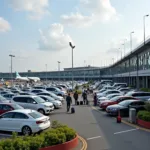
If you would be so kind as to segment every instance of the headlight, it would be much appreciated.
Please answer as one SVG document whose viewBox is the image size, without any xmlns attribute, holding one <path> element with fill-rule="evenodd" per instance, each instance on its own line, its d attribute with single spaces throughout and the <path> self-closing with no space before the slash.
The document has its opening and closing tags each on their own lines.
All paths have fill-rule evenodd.
<svg viewBox="0 0 150 150">
<path fill-rule="evenodd" d="M 117 109 L 115 108 L 113 108 L 112 111 L 117 111 Z"/>
<path fill-rule="evenodd" d="M 44 107 L 49 107 L 51 106 L 44 105 Z"/>
</svg>

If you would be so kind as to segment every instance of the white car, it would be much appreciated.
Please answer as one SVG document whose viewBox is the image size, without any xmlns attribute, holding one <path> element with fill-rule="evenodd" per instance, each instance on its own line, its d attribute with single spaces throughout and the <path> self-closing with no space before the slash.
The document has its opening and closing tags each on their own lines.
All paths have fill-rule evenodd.
<svg viewBox="0 0 150 150">
<path fill-rule="evenodd" d="M 46 129 L 50 127 L 51 123 L 50 122 L 50 118 L 47 116 L 45 116 L 38 112 L 33 110 L 27 109 L 18 109 L 20 110 L 16 110 L 10 111 L 1 115 L 0 116 L 0 130 L 3 131 L 8 131 L 22 133 L 24 135 L 32 135 L 30 134 L 35 133 Z"/>
<path fill-rule="evenodd" d="M 56 108 L 61 108 L 62 107 L 62 103 L 60 101 L 56 100 L 55 100 L 49 96 L 39 95 L 39 96 L 47 102 L 49 102 L 53 103 L 55 109 Z"/>
<path fill-rule="evenodd" d="M 27 109 L 37 110 L 39 112 L 43 114 L 49 114 L 52 110 L 53 112 L 54 108 L 53 104 L 49 102 L 45 102 L 43 99 L 38 96 L 28 95 L 18 95 L 20 96 L 16 96 L 12 98 L 11 102 L 14 102 L 18 104 L 24 108 Z"/>
</svg>

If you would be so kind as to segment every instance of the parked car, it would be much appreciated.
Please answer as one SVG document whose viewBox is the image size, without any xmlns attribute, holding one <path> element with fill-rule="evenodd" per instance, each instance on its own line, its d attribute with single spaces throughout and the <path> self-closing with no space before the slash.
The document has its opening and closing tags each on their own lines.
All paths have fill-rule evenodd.
<svg viewBox="0 0 150 150">
<path fill-rule="evenodd" d="M 8 94 L 5 94 L 2 96 L 8 100 L 11 100 L 13 96 L 14 98 L 15 94 L 11 93 L 6 93 Z"/>
<path fill-rule="evenodd" d="M 36 93 L 46 92 L 46 90 L 42 89 L 35 89 L 31 90 L 31 93 L 38 94 Z"/>
<path fill-rule="evenodd" d="M 6 112 L 19 109 L 24 109 L 24 108 L 17 104 L 13 103 L 0 103 L 0 115 Z"/>
<path fill-rule="evenodd" d="M 40 132 L 38 131 L 44 130 L 50 127 L 50 118 L 47 116 L 45 116 L 40 113 L 39 113 L 36 111 L 28 109 L 18 109 L 20 110 L 15 110 L 5 113 L 1 115 L 0 116 L 0 130 L 3 131 L 11 131 L 21 133 L 24 135 L 31 135 L 33 133 Z"/>
<path fill-rule="evenodd" d="M 148 100 L 150 97 L 150 92 L 143 92 L 139 91 L 141 92 L 129 92 L 124 96 L 131 96 L 141 100 L 148 101 Z"/>
<path fill-rule="evenodd" d="M 47 102 L 49 102 L 53 103 L 55 110 L 57 107 L 57 109 L 62 107 L 62 103 L 60 101 L 56 100 L 49 96 L 39 95 L 39 96 Z"/>
<path fill-rule="evenodd" d="M 35 110 L 43 114 L 49 114 L 50 112 L 54 110 L 54 108 L 53 104 L 49 102 L 45 102 L 43 99 L 38 96 L 26 95 L 18 95 L 20 96 L 16 96 L 12 98 L 12 102 L 14 102 L 20 105 L 26 109 L 30 109 Z"/>
<path fill-rule="evenodd" d="M 63 103 L 64 102 L 64 98 L 60 96 L 58 96 L 55 94 L 51 92 L 43 92 L 36 94 L 38 95 L 42 95 L 49 96 L 56 100 L 58 100 Z"/>
<path fill-rule="evenodd" d="M 131 100 L 129 99 L 134 100 L 134 99 L 137 100 L 137 99 L 133 97 L 123 96 L 117 96 L 110 99 L 111 100 L 106 100 L 101 102 L 99 107 L 105 110 L 108 106 L 120 103 L 121 102 L 127 100 Z"/>
<path fill-rule="evenodd" d="M 135 108 L 137 112 L 140 110 L 145 110 L 145 106 L 144 108 L 145 103 L 143 101 L 139 100 L 127 100 L 123 101 L 118 104 L 113 105 L 109 106 L 106 108 L 106 112 L 111 115 L 116 115 L 114 116 L 118 115 L 118 111 L 120 110 L 121 116 L 129 116 L 129 109 L 131 108 Z"/>
<path fill-rule="evenodd" d="M 102 97 L 98 98 L 98 104 L 99 104 L 104 101 L 106 100 L 110 100 L 112 98 L 117 96 L 121 96 L 121 94 L 119 93 L 115 93 L 117 94 L 110 94 L 105 97 Z"/>
<path fill-rule="evenodd" d="M 62 91 L 56 87 L 49 87 L 45 89 L 49 92 L 52 92 L 57 95 L 60 96 L 65 97 L 67 94 L 67 92 Z"/>
<path fill-rule="evenodd" d="M 0 103 L 9 103 L 10 101 L 5 98 L 4 97 L 0 95 Z"/>
</svg>

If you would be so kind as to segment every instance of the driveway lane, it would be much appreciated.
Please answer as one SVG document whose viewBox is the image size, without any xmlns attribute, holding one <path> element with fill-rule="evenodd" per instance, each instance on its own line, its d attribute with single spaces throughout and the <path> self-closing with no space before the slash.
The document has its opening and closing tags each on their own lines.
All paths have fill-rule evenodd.
<svg viewBox="0 0 150 150">
<path fill-rule="evenodd" d="M 136 128 L 134 128 L 122 123 L 120 124 L 116 123 L 116 120 L 107 115 L 100 111 L 99 113 L 97 110 L 91 110 L 100 128 L 103 132 L 103 134 L 109 145 L 109 150 L 150 150 L 149 144 L 150 142 L 150 133 L 145 131 L 139 130 L 132 131 L 124 133 L 116 134 L 116 135 L 113 133 L 124 131 L 135 129 Z"/>
</svg>

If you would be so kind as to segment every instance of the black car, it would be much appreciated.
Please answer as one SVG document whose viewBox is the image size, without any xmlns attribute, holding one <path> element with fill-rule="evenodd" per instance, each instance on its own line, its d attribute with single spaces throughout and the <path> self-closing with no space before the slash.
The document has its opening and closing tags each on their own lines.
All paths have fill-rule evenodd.
<svg viewBox="0 0 150 150">
<path fill-rule="evenodd" d="M 137 113 L 139 110 L 145 110 L 145 106 L 144 108 L 145 103 L 143 101 L 139 100 L 125 100 L 127 101 L 123 101 L 118 104 L 109 106 L 106 108 L 106 112 L 111 115 L 117 116 L 120 109 L 120 112 L 121 116 L 129 116 L 129 109 L 131 108 L 135 108 Z"/>
</svg>

